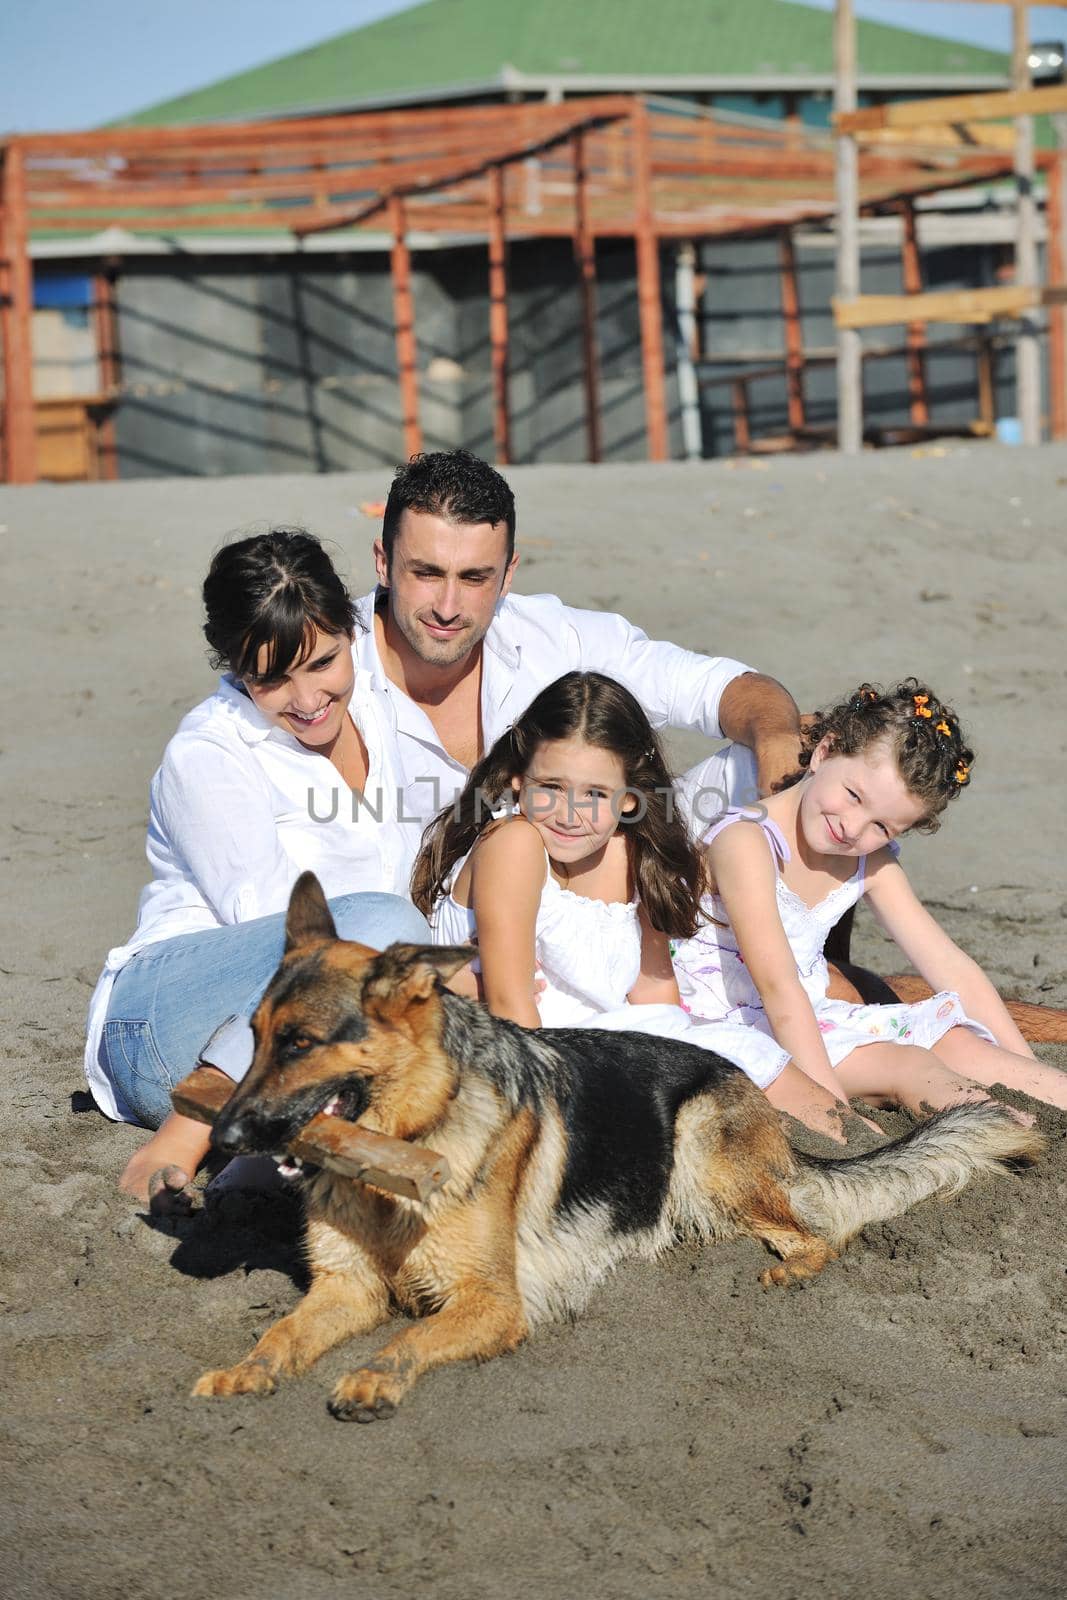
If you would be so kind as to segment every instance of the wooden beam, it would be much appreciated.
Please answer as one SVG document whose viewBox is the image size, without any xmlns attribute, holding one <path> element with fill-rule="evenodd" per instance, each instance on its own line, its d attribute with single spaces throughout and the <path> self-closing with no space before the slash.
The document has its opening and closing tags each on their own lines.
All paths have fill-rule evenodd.
<svg viewBox="0 0 1067 1600">
<path fill-rule="evenodd" d="M 1063 285 L 1067 272 L 1067 250 L 1065 246 L 1065 167 L 1067 163 L 1067 151 L 1061 139 L 1056 160 L 1047 175 L 1047 216 L 1046 281 L 1048 286 Z M 1060 440 L 1067 438 L 1067 312 L 1062 305 L 1051 308 L 1049 323 L 1049 365 L 1050 431 L 1053 439 Z"/>
<path fill-rule="evenodd" d="M 574 249 L 578 268 L 582 331 L 583 380 L 586 428 L 586 453 L 589 463 L 599 463 L 602 457 L 597 330 L 597 293 L 595 243 L 590 227 L 588 200 L 588 181 L 584 132 L 578 132 L 573 139 L 575 214 Z"/>
<path fill-rule="evenodd" d="M 430 193 L 444 187 L 452 187 L 485 174 L 493 164 L 510 164 L 544 152 L 568 141 L 577 128 L 597 125 L 597 119 L 589 116 L 576 116 L 572 113 L 557 127 L 517 142 L 512 140 L 489 154 L 484 153 L 457 166 L 452 158 L 424 165 L 425 170 L 395 180 L 390 186 L 393 192 L 408 196 Z M 387 196 L 381 193 L 372 201 L 330 209 L 329 215 L 318 221 L 296 223 L 292 231 L 300 236 L 353 225 L 366 219 L 387 203 Z"/>
<path fill-rule="evenodd" d="M 866 295 L 847 302 L 834 298 L 833 304 L 836 326 L 852 329 L 889 325 L 933 322 L 980 324 L 1002 318 L 1015 318 L 1036 307 L 1063 304 L 1067 301 L 1067 287 L 1057 286 L 1041 289 L 1012 285 L 1002 287 L 925 293 L 917 295 Z"/>
<path fill-rule="evenodd" d="M 393 235 L 391 259 L 398 372 L 403 428 L 403 444 L 405 455 L 409 458 L 422 450 L 422 440 L 418 412 L 417 350 L 415 331 L 415 315 L 411 284 L 410 254 L 407 244 L 404 206 L 400 197 L 394 196 L 389 199 L 389 214 Z"/>
<path fill-rule="evenodd" d="M 807 422 L 804 389 L 804 351 L 796 260 L 792 231 L 784 228 L 779 236 L 781 292 L 785 336 L 786 362 L 787 411 L 790 430 L 795 431 L 804 428 Z"/>
<path fill-rule="evenodd" d="M 1015 249 L 1015 286 L 1033 290 L 1038 284 L 1037 210 L 1034 192 L 1034 128 L 1031 116 L 1020 111 L 1015 121 L 1016 240 Z M 1038 325 L 1028 306 L 1020 316 L 1016 340 L 1016 409 L 1020 420 L 1022 441 L 1025 445 L 1039 445 L 1042 435 L 1040 346 Z M 1013 31 L 1012 76 L 1017 100 L 1030 92 L 1028 16 L 1023 6 L 1015 4 L 1012 15 Z M 1067 87 L 1063 87 L 1063 103 L 1060 109 L 1067 109 Z"/>
<path fill-rule="evenodd" d="M 997 121 L 1008 118 L 1046 114 L 1067 110 L 1067 84 L 1044 87 L 983 92 L 932 99 L 901 101 L 849 111 L 834 112 L 833 125 L 835 132 L 855 134 L 886 128 L 907 128 L 986 121 Z"/>
<path fill-rule="evenodd" d="M 1049 363 L 1050 431 L 1053 439 L 1061 440 L 1067 437 L 1067 336 L 1064 307 L 1058 306 L 1051 310 L 1049 322 Z M 1062 282 L 1064 278 L 1063 217 L 1064 198 L 1063 154 L 1048 176 L 1047 201 L 1047 239 L 1046 250 L 1047 278 L 1050 283 Z"/>
<path fill-rule="evenodd" d="M 651 146 L 648 108 L 643 98 L 637 97 L 634 102 L 631 118 L 633 169 L 634 229 L 648 448 L 649 460 L 663 461 L 668 459 L 668 443 L 662 329 L 662 305 L 658 245 L 652 208 L 651 175 Z"/>
<path fill-rule="evenodd" d="M 489 314 L 493 400 L 493 427 L 496 458 L 500 464 L 509 464 L 511 457 L 509 397 L 508 393 L 509 337 L 507 297 L 507 252 L 504 180 L 502 168 L 498 166 L 490 168 L 488 189 Z"/>
<path fill-rule="evenodd" d="M 855 139 L 844 128 L 837 128 L 835 142 L 836 248 L 836 305 L 849 306 L 857 301 L 860 293 L 860 254 L 858 224 L 858 154 Z M 838 447 L 845 455 L 857 455 L 862 448 L 863 418 L 863 375 L 860 337 L 855 324 L 837 319 L 837 407 Z M 851 113 L 856 105 L 856 35 L 852 0 L 836 0 L 833 30 L 835 81 L 834 93 L 835 121 Z"/>
<path fill-rule="evenodd" d="M 907 325 L 907 363 L 910 419 L 915 426 L 926 426 L 929 421 L 929 413 L 925 351 L 926 340 L 925 324 L 913 321 Z M 923 288 L 921 258 L 918 244 L 915 206 L 910 199 L 901 203 L 902 227 L 902 283 L 906 295 L 920 295 Z"/>
<path fill-rule="evenodd" d="M 742 377 L 734 379 L 731 384 L 735 451 L 740 454 L 747 454 L 751 446 L 751 436 L 749 410 L 748 380 Z"/>
<path fill-rule="evenodd" d="M 979 341 L 976 354 L 979 412 L 979 420 L 985 433 L 991 436 L 995 430 L 996 415 L 995 394 L 995 374 L 994 370 L 995 354 L 994 339 L 984 327 L 978 336 Z"/>
<path fill-rule="evenodd" d="M 471 125 L 471 108 L 415 110 L 406 107 L 399 111 L 347 113 L 321 117 L 237 123 L 212 123 L 193 127 L 113 128 L 76 132 L 47 132 L 19 136 L 19 142 L 29 155 L 151 154 L 200 154 L 210 157 L 226 149 L 245 148 L 257 154 L 273 146 L 280 148 L 309 143 L 314 138 L 352 139 L 356 131 L 396 137 L 398 144 L 417 132 L 424 132 L 438 144 L 452 129 Z M 623 118 L 629 114 L 630 100 L 626 95 L 603 95 L 581 101 L 581 118 Z M 475 107 L 478 122 L 487 126 L 506 125 L 514 119 L 514 105 Z M 535 119 L 552 120 L 573 113 L 573 106 L 531 107 Z"/>
<path fill-rule="evenodd" d="M 877 149 L 889 154 L 898 148 L 901 154 L 917 147 L 928 147 L 938 150 L 1011 153 L 1014 147 L 1014 131 L 1010 124 L 984 123 L 953 123 L 945 125 L 921 125 L 913 127 L 894 127 L 860 130 L 856 132 L 857 142 L 866 150 Z"/>
<path fill-rule="evenodd" d="M 101 271 L 94 276 L 93 325 L 98 361 L 100 393 L 110 397 L 117 393 L 121 380 L 117 314 L 114 277 L 111 272 Z M 115 480 L 119 477 L 114 410 L 113 404 L 98 425 L 98 439 L 100 476 L 106 480 Z"/>
<path fill-rule="evenodd" d="M 3 152 L 1 209 L 3 222 L 4 291 L 0 314 L 4 383 L 3 418 L 4 464 L 6 481 L 13 484 L 30 484 L 37 480 L 37 453 L 33 385 L 32 319 L 33 304 L 33 280 L 28 248 L 24 155 L 20 141 L 10 141 Z"/>
</svg>

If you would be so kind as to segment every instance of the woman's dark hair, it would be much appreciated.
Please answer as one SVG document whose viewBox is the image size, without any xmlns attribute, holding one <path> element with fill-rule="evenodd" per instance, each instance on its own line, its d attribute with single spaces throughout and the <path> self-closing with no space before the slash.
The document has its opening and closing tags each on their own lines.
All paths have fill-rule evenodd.
<svg viewBox="0 0 1067 1600">
<path fill-rule="evenodd" d="M 351 635 L 359 621 L 357 608 L 319 540 L 302 529 L 281 527 L 226 545 L 214 556 L 202 589 L 206 616 L 203 630 L 211 650 L 211 666 L 230 670 L 237 678 L 271 679 L 304 660 L 313 646 L 315 627 L 325 633 Z"/>
<path fill-rule="evenodd" d="M 396 469 L 383 516 L 382 538 L 387 568 L 391 567 L 394 543 L 402 514 L 407 509 L 432 513 L 457 524 L 503 523 L 506 530 L 507 562 L 511 560 L 514 550 L 516 519 L 514 496 L 505 479 L 490 465 L 465 449 L 420 453 Z"/>
<path fill-rule="evenodd" d="M 860 754 L 879 741 L 887 744 L 907 790 L 926 807 L 926 815 L 913 826 L 918 832 L 936 832 L 941 811 L 969 784 L 975 754 L 966 743 L 956 713 L 916 678 L 908 678 L 889 691 L 865 682 L 846 700 L 818 713 L 804 730 L 800 769 L 778 785 L 784 790 L 804 777 L 816 747 L 828 737 L 834 754 L 849 756 Z"/>
<path fill-rule="evenodd" d="M 690 936 L 696 930 L 701 882 L 701 858 L 675 805 L 673 784 L 658 740 L 637 700 L 622 685 L 598 673 L 574 671 L 562 676 L 541 692 L 517 721 L 501 737 L 471 773 L 462 794 L 427 827 L 412 878 L 412 900 L 426 914 L 444 891 L 456 863 L 469 851 L 485 826 L 493 820 L 493 806 L 512 797 L 512 779 L 524 777 L 540 744 L 575 738 L 616 755 L 623 767 L 626 787 L 639 801 L 633 816 L 623 813 L 636 892 L 653 927 L 676 939 Z M 622 795 L 612 797 L 612 804 L 621 805 Z"/>
</svg>

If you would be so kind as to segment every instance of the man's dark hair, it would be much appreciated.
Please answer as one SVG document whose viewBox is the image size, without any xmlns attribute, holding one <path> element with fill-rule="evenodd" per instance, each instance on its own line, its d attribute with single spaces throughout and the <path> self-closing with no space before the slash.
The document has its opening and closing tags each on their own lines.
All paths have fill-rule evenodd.
<svg viewBox="0 0 1067 1600">
<path fill-rule="evenodd" d="M 507 531 L 507 561 L 511 560 L 514 551 L 515 519 L 514 495 L 504 478 L 491 466 L 465 449 L 417 454 L 396 470 L 384 513 L 382 539 L 387 565 L 391 566 L 393 548 L 402 513 L 408 509 L 435 514 L 457 524 L 504 523 Z"/>
</svg>

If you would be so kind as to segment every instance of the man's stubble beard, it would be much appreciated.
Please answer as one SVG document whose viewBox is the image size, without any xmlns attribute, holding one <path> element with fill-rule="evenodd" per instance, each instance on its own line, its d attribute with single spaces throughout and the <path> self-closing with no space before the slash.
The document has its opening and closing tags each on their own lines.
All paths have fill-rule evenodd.
<svg viewBox="0 0 1067 1600">
<path fill-rule="evenodd" d="M 422 631 L 418 622 L 409 628 L 393 612 L 393 619 L 400 633 L 418 660 L 429 666 L 450 667 L 463 661 L 480 645 L 487 629 L 480 632 L 467 627 L 459 637 L 452 641 L 436 641 Z"/>
</svg>

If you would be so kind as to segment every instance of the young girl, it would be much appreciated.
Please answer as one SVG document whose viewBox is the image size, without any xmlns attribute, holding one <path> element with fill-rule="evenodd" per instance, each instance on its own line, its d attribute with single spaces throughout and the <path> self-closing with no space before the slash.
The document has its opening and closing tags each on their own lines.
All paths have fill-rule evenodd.
<svg viewBox="0 0 1067 1600">
<path fill-rule="evenodd" d="M 696 1027 L 681 1008 L 669 950 L 669 938 L 686 938 L 696 929 L 701 881 L 701 860 L 674 805 L 672 782 L 655 734 L 639 704 L 624 687 L 598 673 L 574 671 L 547 687 L 474 770 L 455 805 L 444 810 L 427 831 L 412 881 L 412 899 L 431 919 L 435 941 L 455 944 L 477 939 L 485 1000 L 493 1013 L 526 1026 L 589 1026 L 649 1032 L 703 1043 L 739 1064 L 743 1055 L 774 1077 L 786 1058 L 774 1040 L 729 1023 L 707 1030 Z M 542 991 L 536 989 L 535 968 L 541 969 Z"/>
<path fill-rule="evenodd" d="M 935 831 L 941 811 L 968 786 L 973 759 L 954 712 L 913 678 L 887 693 L 864 683 L 851 698 L 819 716 L 806 733 L 801 772 L 761 807 L 762 816 L 731 809 L 704 837 L 709 893 L 704 903 L 705 925 L 674 947 L 674 958 L 685 1007 L 696 1018 L 746 1023 L 758 1037 L 773 1037 L 791 1056 L 792 1068 L 764 1086 L 773 1103 L 823 1132 L 835 1132 L 836 1113 L 855 1095 L 876 1105 L 892 1102 L 920 1114 L 986 1095 L 980 1085 L 1003 1084 L 1060 1107 L 1067 1107 L 1067 1075 L 1038 1063 L 987 978 L 922 907 L 897 860 L 896 838 L 910 830 Z M 877 919 L 936 994 L 914 1005 L 857 1005 L 826 999 L 827 971 L 822 952 L 828 929 L 864 894 Z"/>
</svg>

